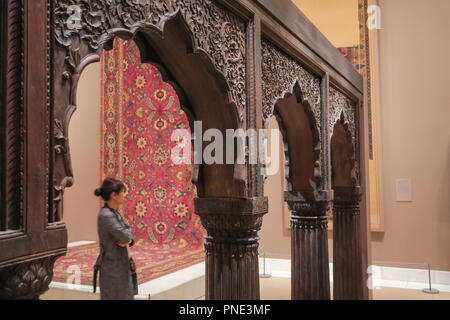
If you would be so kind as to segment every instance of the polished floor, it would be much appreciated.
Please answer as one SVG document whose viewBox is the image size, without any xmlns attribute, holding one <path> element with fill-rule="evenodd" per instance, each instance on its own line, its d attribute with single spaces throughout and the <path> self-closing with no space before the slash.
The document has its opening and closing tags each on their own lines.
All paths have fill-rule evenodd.
<svg viewBox="0 0 450 320">
<path fill-rule="evenodd" d="M 373 290 L 373 299 L 378 300 L 450 300 L 450 292 L 442 292 L 438 294 L 426 294 L 419 290 L 402 289 L 398 288 L 384 287 L 380 287 L 382 288 Z M 261 299 L 266 300 L 290 300 L 291 278 L 274 278 L 260 279 L 261 293 Z"/>
<path fill-rule="evenodd" d="M 428 294 L 424 293 L 420 290 L 403 289 L 399 288 L 381 287 L 381 288 L 373 290 L 373 299 L 376 300 L 450 300 L 450 292 L 441 292 L 438 294 Z M 291 278 L 281 278 L 273 277 L 266 279 L 260 279 L 261 293 L 261 300 L 290 300 Z M 203 297 L 199 299 L 205 299 Z"/>
</svg>

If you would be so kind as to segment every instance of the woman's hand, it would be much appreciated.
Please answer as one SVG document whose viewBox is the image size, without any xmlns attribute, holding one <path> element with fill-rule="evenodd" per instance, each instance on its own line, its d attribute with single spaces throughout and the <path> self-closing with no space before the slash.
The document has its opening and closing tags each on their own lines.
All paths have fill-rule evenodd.
<svg viewBox="0 0 450 320">
<path fill-rule="evenodd" d="M 121 247 L 126 247 L 129 245 L 127 244 L 123 244 L 119 242 L 117 242 L 117 245 Z"/>
</svg>

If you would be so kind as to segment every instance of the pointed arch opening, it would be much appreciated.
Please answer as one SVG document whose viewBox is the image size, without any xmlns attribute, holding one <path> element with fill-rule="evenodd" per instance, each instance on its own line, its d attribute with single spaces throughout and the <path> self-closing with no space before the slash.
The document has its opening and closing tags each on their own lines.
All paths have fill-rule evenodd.
<svg viewBox="0 0 450 320">
<path fill-rule="evenodd" d="M 202 134 L 209 129 L 219 130 L 224 136 L 227 129 L 237 130 L 241 125 L 241 116 L 230 92 L 230 88 L 223 74 L 217 70 L 209 54 L 195 46 L 191 33 L 182 15 L 178 12 L 164 23 L 161 29 L 150 26 L 142 25 L 135 29 L 125 30 L 114 30 L 103 38 L 97 51 L 92 53 L 85 42 L 81 41 L 79 48 L 69 52 L 69 57 L 64 50 L 56 51 L 54 93 L 55 149 L 59 150 L 54 157 L 51 196 L 54 210 L 47 220 L 52 225 L 63 224 L 63 200 L 64 190 L 72 185 L 77 178 L 73 171 L 70 150 L 69 124 L 72 116 L 76 111 L 78 82 L 83 71 L 89 65 L 98 61 L 105 51 L 113 52 L 118 42 L 133 43 L 138 49 L 141 62 L 150 66 L 140 73 L 145 73 L 152 69 L 159 83 L 173 93 L 160 96 L 155 92 L 156 100 L 161 99 L 164 106 L 173 97 L 172 103 L 176 104 L 184 111 L 186 128 L 194 129 L 194 121 L 202 121 Z M 157 109 L 156 102 L 147 103 L 145 94 L 142 99 L 135 98 L 135 103 L 126 104 L 119 102 L 123 108 L 119 122 L 105 114 L 105 122 L 112 120 L 111 127 L 115 127 L 110 138 L 106 129 L 103 139 L 104 146 L 122 144 L 122 152 L 127 139 L 134 135 L 135 146 L 121 154 L 113 154 L 119 164 L 111 164 L 118 170 L 122 170 L 121 177 L 134 199 L 139 195 L 144 199 L 152 198 L 159 206 L 151 206 L 143 202 L 134 201 L 129 208 L 132 213 L 126 217 L 137 233 L 172 249 L 184 249 L 188 237 L 200 239 L 202 244 L 201 224 L 193 206 L 187 209 L 182 207 L 184 203 L 174 198 L 183 196 L 184 189 L 173 184 L 172 202 L 161 186 L 153 190 L 152 182 L 145 179 L 150 171 L 140 169 L 150 162 L 148 157 L 155 157 L 161 162 L 170 160 L 170 151 L 151 150 L 149 154 L 139 153 L 141 149 L 145 151 L 152 142 L 159 139 L 158 135 L 137 136 L 147 131 L 150 126 L 164 127 L 164 118 L 160 125 L 149 119 L 152 105 Z M 179 170 L 182 180 L 188 184 L 192 181 L 197 187 L 197 197 L 214 198 L 238 198 L 246 196 L 246 176 L 245 165 L 223 164 L 192 164 L 190 170 Z M 138 75 L 133 79 L 135 87 L 123 94 L 139 96 L 145 88 L 139 88 L 146 80 Z M 176 222 L 172 224 L 160 218 L 164 210 L 173 217 L 178 215 Z M 138 113 L 146 120 L 139 124 L 128 117 L 127 112 L 134 116 Z M 189 253 L 184 255 L 185 262 L 189 264 L 196 262 L 198 257 Z M 173 174 L 177 178 L 172 166 L 165 172 L 158 170 L 159 174 Z M 112 88 L 111 95 L 118 95 L 116 90 L 121 90 L 122 79 L 119 86 Z M 208 141 L 199 141 L 201 152 L 208 145 Z M 137 188 L 139 178 L 149 188 Z M 107 173 L 109 164 L 106 159 L 101 162 Z M 146 221 L 142 218 L 151 211 L 155 214 Z M 132 177 L 129 170 L 141 171 Z M 122 69 L 122 64 L 128 60 L 122 58 L 118 63 Z M 164 181 L 165 185 L 170 188 L 170 181 Z M 187 237 L 177 237 L 179 233 Z M 187 224 L 188 216 L 192 221 Z M 170 260 L 164 259 L 170 266 Z M 170 257 L 177 256 L 171 252 Z M 142 259 L 149 260 L 149 256 Z"/>
<path fill-rule="evenodd" d="M 271 116 L 266 121 L 265 126 L 269 131 L 268 151 L 279 153 L 279 172 L 267 177 L 265 181 L 265 193 L 269 198 L 269 212 L 264 218 L 264 222 L 260 233 L 261 237 L 260 244 L 261 248 L 260 253 L 270 258 L 292 259 L 291 226 L 291 212 L 285 200 L 286 193 L 302 197 L 306 200 L 314 199 L 317 190 L 320 186 L 321 180 L 320 166 L 316 165 L 320 162 L 320 144 L 319 133 L 314 115 L 311 109 L 309 102 L 305 100 L 297 80 L 289 91 L 275 102 Z M 270 129 L 279 131 L 279 141 L 269 139 L 271 135 Z M 272 143 L 277 143 L 278 148 L 271 148 Z M 274 155 L 269 154 L 271 161 Z"/>
<path fill-rule="evenodd" d="M 225 136 L 226 129 L 236 130 L 240 125 L 240 114 L 236 105 L 232 98 L 231 91 L 224 75 L 218 71 L 210 56 L 202 49 L 195 46 L 189 27 L 179 11 L 163 24 L 162 29 L 149 25 L 141 25 L 137 28 L 113 30 L 105 36 L 94 53 L 90 52 L 88 43 L 81 41 L 78 48 L 70 51 L 68 55 L 62 47 L 56 53 L 54 73 L 63 76 L 54 82 L 54 105 L 57 106 L 54 111 L 55 133 L 55 149 L 59 150 L 54 158 L 55 167 L 52 182 L 54 186 L 50 191 L 54 200 L 54 209 L 49 218 L 49 224 L 62 220 L 62 205 L 64 189 L 72 186 L 74 180 L 70 152 L 70 137 L 68 137 L 68 129 L 71 118 L 76 109 L 76 96 L 79 77 L 86 66 L 99 60 L 103 50 L 112 50 L 115 37 L 127 40 L 133 39 L 139 48 L 143 63 L 150 63 L 157 67 L 165 81 L 171 84 L 181 100 L 183 109 L 188 115 L 191 128 L 194 120 L 202 122 L 202 133 L 210 129 L 217 129 Z M 193 172 L 193 182 L 198 186 L 198 197 L 216 197 L 220 198 L 237 197 L 246 197 L 246 165 L 232 164 L 213 164 L 195 165 Z M 200 141 L 202 152 L 209 142 Z"/>
<path fill-rule="evenodd" d="M 305 100 L 298 81 L 296 81 L 291 92 L 286 93 L 283 98 L 278 100 L 275 105 L 273 113 L 279 125 L 283 138 L 286 162 L 285 167 L 286 187 L 286 191 L 295 194 L 299 193 L 305 198 L 314 197 L 314 193 L 319 187 L 321 183 L 320 156 L 320 135 L 312 109 L 308 101 Z"/>
<path fill-rule="evenodd" d="M 332 186 L 333 188 L 346 187 L 358 187 L 358 182 L 356 168 L 356 163 L 355 150 L 351 133 L 345 118 L 344 113 L 341 113 L 339 120 L 334 124 L 330 143 L 331 155 L 331 170 Z"/>
</svg>

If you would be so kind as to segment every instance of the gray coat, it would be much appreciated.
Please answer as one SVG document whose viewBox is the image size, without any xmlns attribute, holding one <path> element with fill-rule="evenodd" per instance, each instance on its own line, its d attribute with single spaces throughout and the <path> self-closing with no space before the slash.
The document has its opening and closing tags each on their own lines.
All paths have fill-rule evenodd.
<svg viewBox="0 0 450 320">
<path fill-rule="evenodd" d="M 128 224 L 123 220 L 118 212 L 105 205 L 100 211 L 98 217 L 98 232 L 101 248 L 102 259 L 100 269 L 100 292 L 101 300 L 132 300 L 134 297 L 134 293 L 127 248 L 118 246 L 116 242 L 125 243 L 132 241 L 132 230 Z"/>
</svg>

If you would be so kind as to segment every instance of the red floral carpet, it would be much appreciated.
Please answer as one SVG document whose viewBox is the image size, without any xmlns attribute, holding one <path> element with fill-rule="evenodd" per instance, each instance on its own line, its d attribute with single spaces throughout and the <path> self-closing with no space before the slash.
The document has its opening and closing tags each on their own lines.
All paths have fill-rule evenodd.
<svg viewBox="0 0 450 320">
<path fill-rule="evenodd" d="M 148 241 L 139 240 L 131 249 L 131 254 L 136 264 L 138 279 L 138 283 L 141 284 L 160 277 L 202 262 L 205 258 L 204 250 L 202 247 L 189 249 L 185 248 L 162 249 Z M 60 258 L 55 262 L 53 281 L 58 282 L 66 283 L 69 278 L 73 280 L 74 270 L 80 267 L 81 275 L 80 284 L 85 285 L 92 285 L 93 273 L 93 268 L 99 253 L 99 243 L 86 245 L 69 248 L 66 256 Z"/>
<path fill-rule="evenodd" d="M 101 178 L 114 177 L 123 181 L 127 188 L 125 203 L 121 212 L 133 230 L 134 238 L 147 240 L 163 248 L 191 248 L 201 244 L 204 233 L 199 217 L 194 214 L 193 199 L 196 195 L 196 188 L 191 182 L 192 166 L 187 164 L 174 164 L 171 158 L 171 151 L 175 145 L 182 146 L 191 141 L 181 138 L 175 142 L 170 139 L 175 129 L 186 129 L 190 132 L 189 122 L 181 107 L 180 101 L 173 87 L 168 83 L 164 82 L 157 68 L 149 64 L 141 64 L 139 51 L 134 41 L 125 41 L 117 38 L 114 43 L 114 50 L 104 52 L 101 60 L 102 64 L 101 153 Z"/>
</svg>

